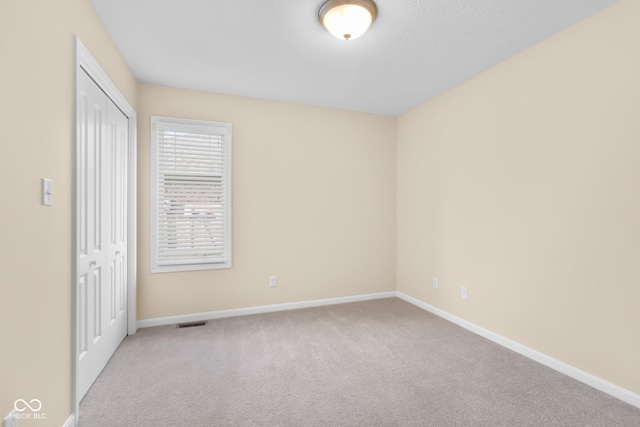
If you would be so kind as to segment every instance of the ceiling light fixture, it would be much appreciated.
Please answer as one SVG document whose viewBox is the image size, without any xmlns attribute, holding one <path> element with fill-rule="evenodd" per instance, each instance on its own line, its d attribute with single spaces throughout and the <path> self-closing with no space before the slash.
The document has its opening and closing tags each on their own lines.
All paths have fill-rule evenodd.
<svg viewBox="0 0 640 427">
<path fill-rule="evenodd" d="M 320 8 L 318 14 L 319 19 L 322 24 L 331 34 L 340 39 L 345 40 L 353 40 L 365 33 L 376 18 L 377 14 L 377 5 L 371 0 L 327 0 Z"/>
</svg>

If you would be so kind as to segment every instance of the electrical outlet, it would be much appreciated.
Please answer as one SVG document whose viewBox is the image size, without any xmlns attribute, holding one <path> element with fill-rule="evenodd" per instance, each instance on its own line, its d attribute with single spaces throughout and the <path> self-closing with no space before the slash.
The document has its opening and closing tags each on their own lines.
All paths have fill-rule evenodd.
<svg viewBox="0 0 640 427">
<path fill-rule="evenodd" d="M 18 413 L 14 408 L 11 413 L 4 418 L 3 421 L 2 427 L 18 427 Z"/>
<path fill-rule="evenodd" d="M 439 279 L 436 277 L 434 277 L 432 282 L 433 288 L 433 289 L 438 290 L 439 288 Z"/>
<path fill-rule="evenodd" d="M 460 295 L 462 300 L 468 300 L 468 291 L 467 287 L 463 286 L 461 286 L 460 291 Z"/>
<path fill-rule="evenodd" d="M 269 286 L 273 288 L 273 287 L 277 287 L 277 277 L 275 276 L 269 276 Z"/>
</svg>

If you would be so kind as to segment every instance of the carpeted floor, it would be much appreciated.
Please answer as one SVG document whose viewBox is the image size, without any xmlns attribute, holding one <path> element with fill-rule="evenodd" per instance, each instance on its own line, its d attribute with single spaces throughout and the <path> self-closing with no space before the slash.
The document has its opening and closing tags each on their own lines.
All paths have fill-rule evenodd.
<svg viewBox="0 0 640 427">
<path fill-rule="evenodd" d="M 143 329 L 123 342 L 80 405 L 80 427 L 254 426 L 576 426 L 640 426 L 640 410 L 508 350 L 396 298 L 209 321 L 207 326 L 184 329 L 169 326 Z"/>
</svg>

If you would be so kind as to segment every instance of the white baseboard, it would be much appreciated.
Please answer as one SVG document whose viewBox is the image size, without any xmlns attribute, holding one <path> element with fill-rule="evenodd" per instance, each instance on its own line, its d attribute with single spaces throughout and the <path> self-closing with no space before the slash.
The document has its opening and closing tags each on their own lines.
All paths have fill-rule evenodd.
<svg viewBox="0 0 640 427">
<path fill-rule="evenodd" d="M 173 316 L 137 320 L 137 327 L 142 328 L 169 325 L 180 323 L 203 321 L 231 317 L 290 310 L 354 302 L 370 300 L 396 297 L 396 291 L 385 292 L 359 295 L 306 301 L 251 307 L 208 312 Z"/>
<path fill-rule="evenodd" d="M 75 419 L 74 415 L 70 415 L 68 419 L 65 422 L 62 427 L 74 427 L 75 425 Z"/>
<path fill-rule="evenodd" d="M 632 392 L 614 384 L 546 355 L 486 329 L 456 316 L 399 291 L 397 291 L 396 296 L 401 299 L 453 323 L 511 350 L 590 386 L 636 407 L 640 408 L 640 395 Z"/>
</svg>

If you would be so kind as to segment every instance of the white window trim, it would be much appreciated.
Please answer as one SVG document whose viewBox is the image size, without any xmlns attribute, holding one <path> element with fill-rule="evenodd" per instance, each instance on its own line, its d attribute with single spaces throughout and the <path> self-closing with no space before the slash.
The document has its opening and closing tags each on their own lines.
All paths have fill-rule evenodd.
<svg viewBox="0 0 640 427">
<path fill-rule="evenodd" d="M 223 269 L 232 267 L 232 163 L 231 159 L 232 153 L 232 125 L 228 123 L 176 118 L 151 115 L 150 124 L 150 136 L 151 162 L 150 173 L 151 181 L 150 185 L 151 193 L 150 201 L 151 225 L 150 272 L 155 273 Z M 226 257 L 223 262 L 196 264 L 158 265 L 158 202 L 159 198 L 158 179 L 158 146 L 156 128 L 158 123 L 174 125 L 180 129 L 190 128 L 195 130 L 197 128 L 224 132 L 228 137 L 228 143 L 224 144 L 225 166 L 225 174 L 223 178 L 225 182 L 225 198 L 226 202 L 225 211 L 225 235 Z"/>
</svg>

